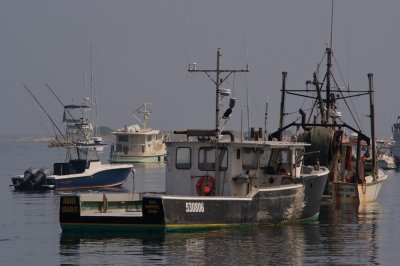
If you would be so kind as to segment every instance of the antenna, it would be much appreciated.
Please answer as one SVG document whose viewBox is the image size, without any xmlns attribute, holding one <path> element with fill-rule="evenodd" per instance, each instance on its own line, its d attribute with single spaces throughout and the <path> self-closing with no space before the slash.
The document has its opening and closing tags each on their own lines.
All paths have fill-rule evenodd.
<svg viewBox="0 0 400 266">
<path fill-rule="evenodd" d="M 264 141 L 266 141 L 267 131 L 267 124 L 268 114 L 268 110 L 269 98 L 267 94 L 265 109 L 265 114 L 264 129 Z"/>
<path fill-rule="evenodd" d="M 90 84 L 91 93 L 90 100 L 90 106 L 92 110 L 91 122 L 92 121 L 94 121 L 94 132 L 97 137 L 99 134 L 99 122 L 97 106 L 97 100 L 95 82 L 94 78 L 93 61 L 93 57 L 92 52 L 93 44 L 90 44 L 90 73 L 91 71 Z"/>
<path fill-rule="evenodd" d="M 331 25 L 330 40 L 330 48 L 332 51 L 333 35 L 333 28 L 334 12 L 334 0 L 331 0 Z"/>
<path fill-rule="evenodd" d="M 246 101 L 247 105 L 246 103 L 247 119 L 247 130 L 250 131 L 250 119 L 249 102 L 249 92 L 248 83 L 248 79 L 247 75 L 245 75 L 245 79 L 246 93 Z"/>
<path fill-rule="evenodd" d="M 246 61 L 247 66 L 248 64 L 248 29 L 249 11 L 249 4 L 247 1 L 246 9 L 246 13 L 245 32 L 245 45 Z M 249 93 L 248 80 L 248 76 L 246 72 L 245 77 L 246 96 L 246 100 L 247 106 L 246 105 L 247 111 L 247 130 L 250 131 L 250 119 L 249 100 Z"/>
<path fill-rule="evenodd" d="M 186 3 L 187 18 L 188 28 L 188 45 L 189 63 L 189 68 L 192 62 L 191 53 L 191 21 L 190 4 L 190 0 L 187 0 Z"/>
</svg>

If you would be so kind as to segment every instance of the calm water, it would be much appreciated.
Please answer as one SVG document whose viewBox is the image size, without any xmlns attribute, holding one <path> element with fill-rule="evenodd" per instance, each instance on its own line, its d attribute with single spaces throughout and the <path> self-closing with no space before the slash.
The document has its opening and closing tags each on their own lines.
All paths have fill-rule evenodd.
<svg viewBox="0 0 400 266">
<path fill-rule="evenodd" d="M 399 205 L 400 173 L 388 171 L 389 178 L 383 187 L 377 203 L 368 205 L 364 208 L 343 207 L 338 209 L 328 205 L 322 206 L 319 221 L 313 223 L 251 228 L 246 228 L 239 230 L 220 230 L 192 233 L 176 233 L 161 235 L 133 236 L 113 235 L 82 235 L 74 236 L 62 234 L 58 221 L 59 194 L 51 192 L 43 193 L 16 193 L 10 186 L 10 176 L 21 173 L 31 166 L 38 167 L 49 167 L 55 161 L 64 161 L 64 153 L 48 149 L 45 142 L 25 142 L 15 141 L 8 137 L 1 137 L 0 142 L 1 159 L 0 164 L 0 265 L 163 265 L 392 265 L 398 265 L 400 258 L 400 229 L 400 209 Z M 129 182 L 124 186 L 125 190 L 160 192 L 164 190 L 164 165 L 136 165 L 135 181 L 130 177 Z M 106 151 L 102 157 L 108 157 Z"/>
</svg>

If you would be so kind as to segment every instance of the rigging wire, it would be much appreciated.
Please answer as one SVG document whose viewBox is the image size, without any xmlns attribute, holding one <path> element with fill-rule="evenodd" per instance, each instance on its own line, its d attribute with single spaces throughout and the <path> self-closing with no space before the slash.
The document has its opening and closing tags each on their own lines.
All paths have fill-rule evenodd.
<svg viewBox="0 0 400 266">
<path fill-rule="evenodd" d="M 357 125 L 357 127 L 363 131 L 363 129 L 360 117 L 356 115 L 355 117 L 353 114 L 354 113 L 358 114 L 357 113 L 355 110 L 357 110 L 353 101 L 352 98 L 349 98 L 351 104 L 353 109 L 351 109 L 351 108 L 347 102 L 346 99 L 343 99 L 353 119 Z M 337 62 L 335 57 L 333 57 L 338 70 L 343 83 L 344 84 L 346 84 L 344 80 L 343 76 L 339 68 L 339 66 Z M 334 81 L 343 98 L 343 93 L 344 92 L 340 91 L 340 87 L 335 79 L 334 80 Z M 347 88 L 347 91 L 349 91 L 349 88 Z"/>
<path fill-rule="evenodd" d="M 285 117 L 287 115 L 297 114 L 300 112 L 298 111 L 294 111 L 292 112 L 288 112 L 284 113 Z M 313 107 L 306 109 L 301 109 L 304 111 L 308 111 L 313 110 Z M 302 116 L 297 116 L 300 117 Z"/>
</svg>

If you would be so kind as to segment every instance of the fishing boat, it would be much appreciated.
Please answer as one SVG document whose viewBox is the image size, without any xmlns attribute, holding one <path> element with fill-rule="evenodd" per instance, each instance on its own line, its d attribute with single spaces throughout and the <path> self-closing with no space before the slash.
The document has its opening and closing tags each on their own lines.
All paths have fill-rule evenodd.
<svg viewBox="0 0 400 266">
<path fill-rule="evenodd" d="M 328 185 L 324 194 L 324 199 L 331 200 L 336 203 L 348 203 L 361 204 L 376 201 L 382 186 L 387 177 L 387 173 L 377 166 L 377 154 L 375 135 L 375 118 L 373 90 L 373 73 L 368 73 L 369 90 L 352 90 L 339 85 L 337 79 L 333 77 L 332 64 L 332 58 L 333 54 L 332 47 L 326 47 L 325 56 L 327 60 L 327 67 L 322 83 L 319 77 L 318 71 L 314 72 L 312 80 L 306 82 L 306 89 L 286 89 L 287 72 L 282 73 L 282 91 L 279 130 L 269 135 L 270 139 L 282 140 L 283 132 L 290 128 L 295 128 L 294 139 L 302 140 L 311 144 L 309 151 L 318 150 L 322 152 L 317 156 L 310 156 L 308 163 L 314 163 L 318 162 L 329 167 L 330 172 Z M 352 98 L 364 96 L 369 95 L 369 108 L 370 137 L 363 131 L 357 119 L 352 122 L 344 122 L 344 111 L 348 111 L 346 117 L 355 118 L 357 114 L 350 107 Z M 284 125 L 285 116 L 292 112 L 286 110 L 285 102 L 288 95 L 292 95 L 311 100 L 309 109 L 305 110 L 300 108 L 297 118 L 292 123 Z M 301 118 L 301 123 L 297 121 Z"/>
<path fill-rule="evenodd" d="M 305 165 L 304 160 L 308 155 L 304 149 L 311 144 L 296 142 L 268 141 L 263 138 L 262 129 L 250 131 L 250 138 L 245 138 L 231 131 L 222 130 L 220 124 L 225 125 L 231 116 L 235 103 L 235 98 L 229 99 L 229 108 L 220 116 L 220 109 L 224 98 L 219 87 L 232 72 L 248 72 L 248 68 L 239 70 L 222 70 L 220 66 L 221 50 L 217 50 L 217 70 L 198 70 L 190 67 L 189 72 L 215 73 L 216 95 L 216 125 L 214 129 L 193 129 L 174 131 L 174 135 L 182 137 L 166 141 L 167 151 L 166 174 L 166 193 L 82 194 L 61 196 L 59 218 L 63 232 L 80 232 L 113 231 L 136 232 L 185 230 L 294 222 L 317 219 L 320 208 L 321 199 L 329 171 L 326 167 L 318 165 Z"/>
<path fill-rule="evenodd" d="M 149 103 L 145 103 L 132 113 L 133 115 L 141 125 L 137 124 L 130 125 L 112 132 L 115 136 L 115 145 L 111 145 L 110 160 L 111 163 L 146 163 L 163 162 L 165 161 L 166 149 L 164 142 L 166 135 L 159 130 L 146 127 L 146 123 L 151 113 L 149 107 Z M 143 115 L 142 119 L 138 116 Z"/>
<path fill-rule="evenodd" d="M 63 119 L 66 129 L 65 135 L 59 130 L 60 136 L 56 135 L 50 142 L 48 146 L 52 148 L 62 148 L 66 149 L 66 161 L 54 163 L 52 171 L 45 168 L 38 169 L 31 167 L 22 174 L 11 178 L 15 191 L 32 191 L 49 190 L 53 189 L 58 190 L 90 189 L 95 188 L 104 188 L 121 186 L 132 171 L 134 165 L 128 164 L 120 164 L 118 165 L 104 164 L 99 159 L 96 148 L 106 144 L 92 142 L 93 127 L 90 121 L 86 115 L 87 111 L 90 107 L 86 105 L 65 105 L 64 110 Z M 55 122 L 51 119 L 54 126 L 58 128 Z"/>
</svg>

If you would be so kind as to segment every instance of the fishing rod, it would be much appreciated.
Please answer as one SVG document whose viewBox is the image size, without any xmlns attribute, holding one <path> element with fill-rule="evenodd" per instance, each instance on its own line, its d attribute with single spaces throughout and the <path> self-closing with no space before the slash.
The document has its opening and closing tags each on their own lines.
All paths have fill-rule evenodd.
<svg viewBox="0 0 400 266">
<path fill-rule="evenodd" d="M 53 119 L 48 113 L 46 110 L 37 99 L 29 89 L 27 86 L 28 85 L 23 84 L 24 87 L 29 93 L 40 107 L 42 110 L 47 116 L 50 120 L 53 125 L 57 130 L 64 140 L 65 138 L 65 137 L 62 132 L 58 127 L 56 123 L 55 123 Z"/>
</svg>

